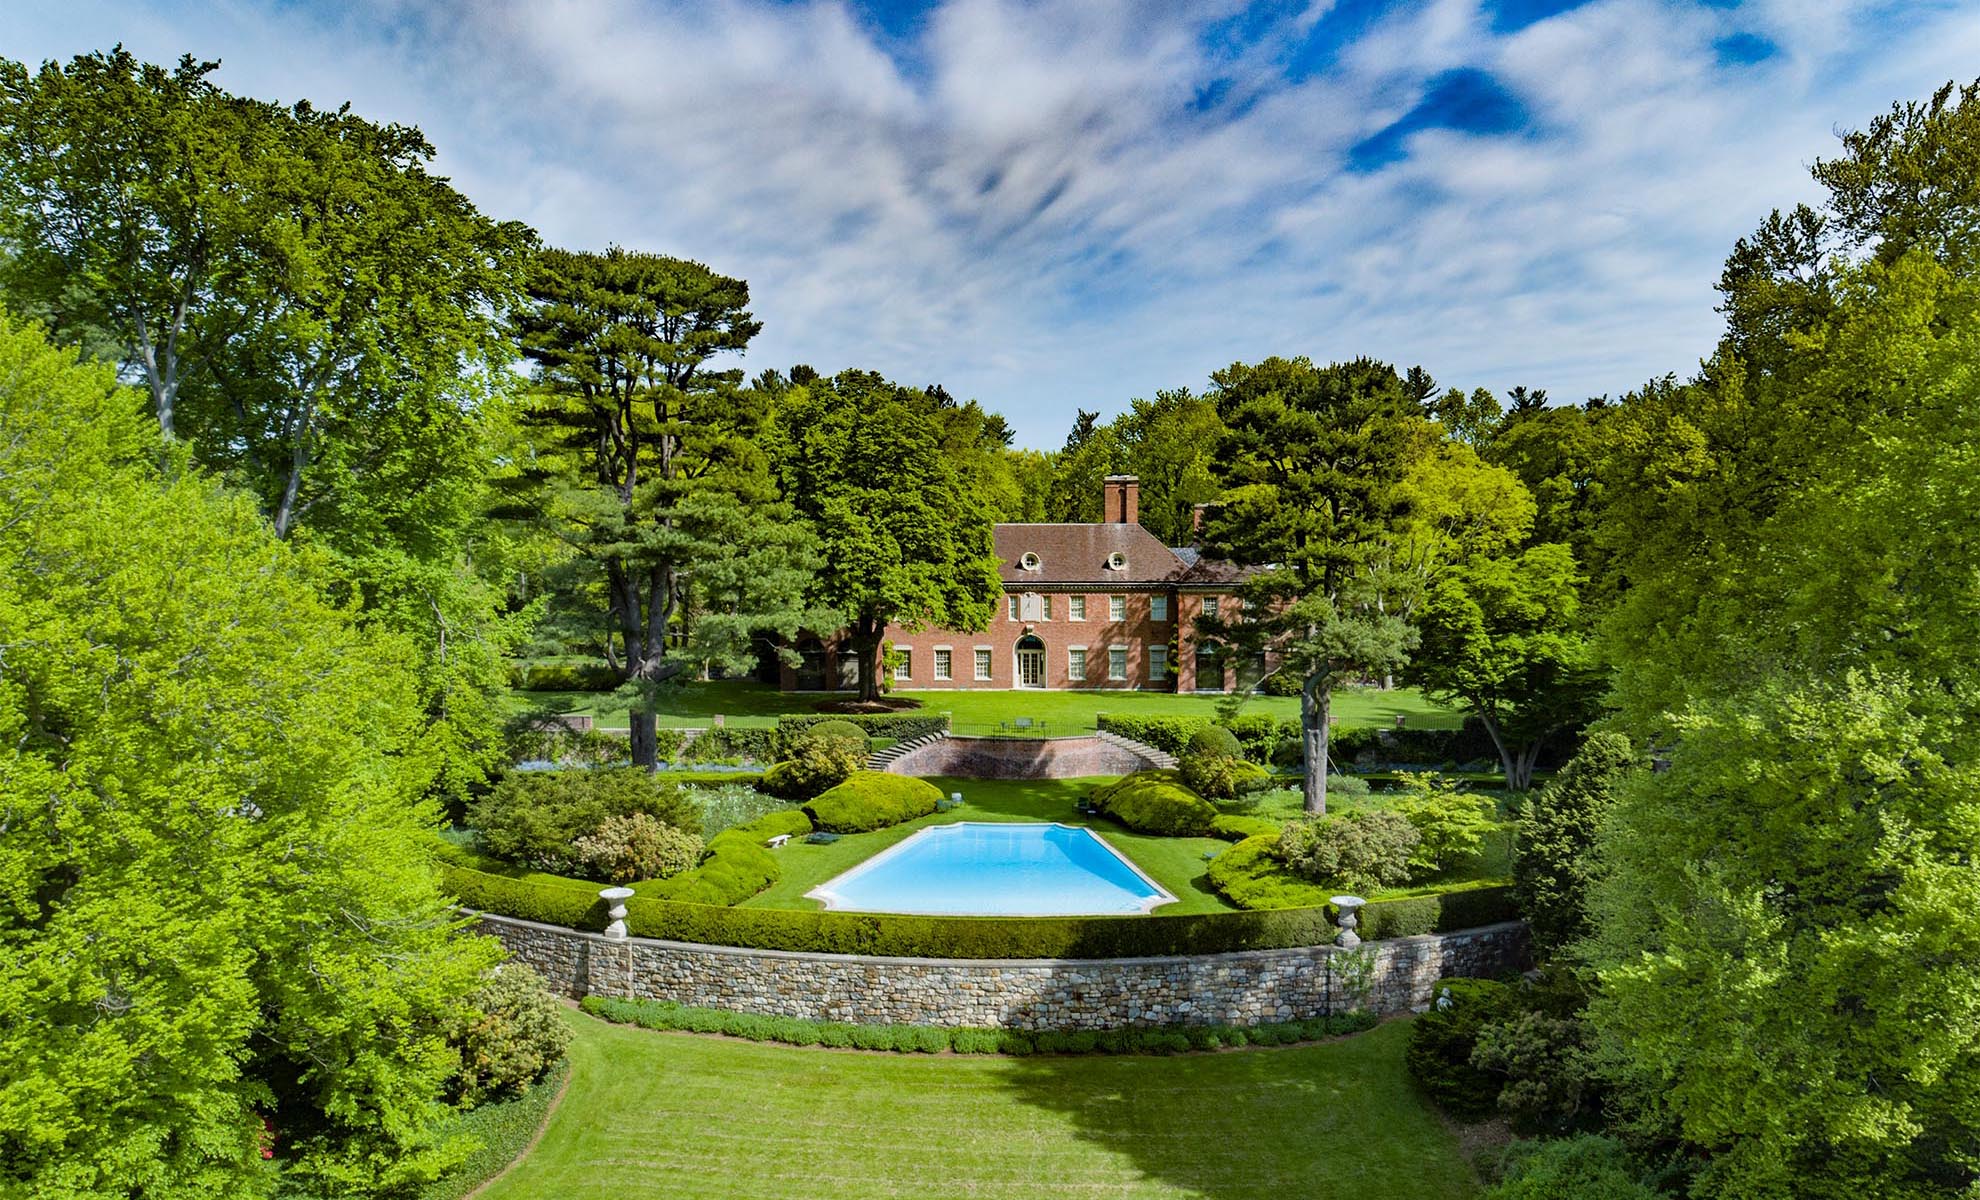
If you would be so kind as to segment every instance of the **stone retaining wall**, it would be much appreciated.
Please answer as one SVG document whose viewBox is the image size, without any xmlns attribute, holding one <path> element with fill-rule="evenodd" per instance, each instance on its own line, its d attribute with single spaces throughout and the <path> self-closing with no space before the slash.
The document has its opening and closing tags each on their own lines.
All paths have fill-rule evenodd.
<svg viewBox="0 0 1980 1200">
<path fill-rule="evenodd" d="M 1452 976 L 1496 976 L 1527 966 L 1530 952 L 1526 926 L 1519 922 L 1365 944 L 1374 954 L 1371 985 L 1363 1006 L 1338 968 L 1341 950 L 1332 946 L 1197 956 L 1096 960 L 968 960 L 890 958 L 745 949 L 636 938 L 618 939 L 482 913 L 479 925 L 566 994 L 666 1000 L 737 1011 L 859 1023 L 1067 1030 L 1194 1024 L 1246 1025 L 1311 1018 L 1362 1006 L 1393 1014 L 1427 1005 L 1436 980 Z"/>
<path fill-rule="evenodd" d="M 958 737 L 953 735 L 916 748 L 889 763 L 885 770 L 895 774 L 1005 780 L 1014 779 L 1058 779 L 1092 776 L 1124 775 L 1159 764 L 1120 739 L 1094 735 L 1038 738 Z"/>
</svg>

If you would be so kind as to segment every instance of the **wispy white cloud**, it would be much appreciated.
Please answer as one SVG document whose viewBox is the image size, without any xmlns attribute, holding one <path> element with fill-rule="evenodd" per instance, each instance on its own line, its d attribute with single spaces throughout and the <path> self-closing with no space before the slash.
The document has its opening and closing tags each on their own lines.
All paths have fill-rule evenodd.
<svg viewBox="0 0 1980 1200">
<path fill-rule="evenodd" d="M 420 124 L 440 147 L 442 166 L 490 213 L 528 221 L 559 245 L 625 245 L 692 256 L 750 280 L 765 327 L 748 366 L 863 366 L 972 395 L 1009 414 L 1028 444 L 1057 444 L 1076 406 L 1112 412 L 1158 387 L 1200 383 L 1216 366 L 1269 354 L 1380 355 L 1465 386 L 1544 385 L 1559 399 L 1623 390 L 1706 354 L 1717 330 L 1711 286 L 1729 244 L 1774 207 L 1812 196 L 1806 165 L 1893 100 L 1919 96 L 1980 60 L 1980 14 L 1967 5 L 1761 0 L 1734 9 L 1651 0 L 1599 0 L 1502 34 L 1484 0 L 1430 0 L 1350 20 L 1370 5 L 1320 1 L 1245 20 L 1234 3 L 1178 6 L 1074 0 L 947 0 L 897 29 L 839 1 L 373 0 L 322 9 L 227 0 L 170 7 L 125 0 L 33 0 L 0 20 L 0 54 L 36 60 L 124 42 L 148 58 L 222 57 L 227 86 L 271 98 L 349 99 L 370 116 Z M 1481 96 L 1515 117 L 1491 134 L 1463 107 Z M 1383 154 L 1354 154 L 1379 133 Z"/>
</svg>

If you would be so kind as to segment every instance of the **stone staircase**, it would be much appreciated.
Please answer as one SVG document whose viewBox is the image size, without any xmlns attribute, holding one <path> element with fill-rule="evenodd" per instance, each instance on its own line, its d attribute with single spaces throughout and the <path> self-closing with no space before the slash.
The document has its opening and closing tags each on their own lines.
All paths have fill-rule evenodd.
<svg viewBox="0 0 1980 1200">
<path fill-rule="evenodd" d="M 1175 769 L 1178 765 L 1178 759 L 1173 755 L 1139 741 L 1106 731 L 1099 731 L 1094 735 L 1099 740 L 1139 756 L 1146 760 L 1154 769 Z"/>
<path fill-rule="evenodd" d="M 887 771 L 894 762 L 914 751 L 949 738 L 947 731 L 938 731 L 895 744 L 870 755 L 864 768 L 873 771 Z"/>
</svg>

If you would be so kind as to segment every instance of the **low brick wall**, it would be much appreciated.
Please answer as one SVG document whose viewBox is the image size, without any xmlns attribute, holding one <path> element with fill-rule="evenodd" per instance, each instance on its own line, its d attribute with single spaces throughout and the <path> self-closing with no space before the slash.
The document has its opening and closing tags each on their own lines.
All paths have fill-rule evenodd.
<svg viewBox="0 0 1980 1200">
<path fill-rule="evenodd" d="M 889 958 L 744 949 L 635 938 L 619 939 L 483 913 L 479 925 L 566 994 L 666 1000 L 737 1011 L 859 1023 L 1067 1030 L 1194 1024 L 1246 1025 L 1318 1017 L 1358 1006 L 1336 964 L 1340 949 L 1330 946 L 1198 956 L 1099 960 L 965 960 Z M 1515 922 L 1462 931 L 1366 943 L 1375 956 L 1366 1006 L 1382 1013 L 1400 1013 L 1429 1004 L 1436 980 L 1452 976 L 1497 976 L 1528 965 L 1530 950 L 1525 923 Z"/>
<path fill-rule="evenodd" d="M 1159 764 L 1121 739 L 1086 736 L 1026 738 L 946 737 L 916 748 L 888 764 L 886 770 L 895 774 L 1004 780 L 1017 779 L 1061 779 L 1088 776 L 1124 775 Z"/>
</svg>

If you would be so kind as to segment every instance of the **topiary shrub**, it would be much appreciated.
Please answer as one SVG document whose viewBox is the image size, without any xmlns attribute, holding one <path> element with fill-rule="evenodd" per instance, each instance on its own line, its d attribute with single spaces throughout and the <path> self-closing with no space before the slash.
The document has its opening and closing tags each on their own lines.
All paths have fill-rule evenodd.
<svg viewBox="0 0 1980 1200">
<path fill-rule="evenodd" d="M 518 864 L 560 873 L 581 869 L 584 864 L 573 848 L 576 840 L 599 829 L 609 817 L 644 813 L 661 823 L 689 833 L 699 833 L 699 812 L 678 790 L 640 768 L 602 768 L 510 773 L 487 795 L 470 806 L 466 815 L 482 847 L 492 854 Z"/>
<path fill-rule="evenodd" d="M 837 833 L 862 832 L 886 827 L 933 813 L 943 797 L 939 789 L 922 779 L 873 771 L 858 771 L 845 781 L 806 804 L 804 808 L 818 828 Z"/>
<path fill-rule="evenodd" d="M 1206 875 L 1211 885 L 1233 903 L 1242 908 L 1255 910 L 1317 908 L 1326 904 L 1329 890 L 1291 872 L 1278 855 L 1279 832 L 1251 835 L 1220 854 L 1210 862 Z"/>
<path fill-rule="evenodd" d="M 1096 808 L 1136 831 L 1164 836 L 1204 836 L 1209 834 L 1218 814 L 1214 807 L 1181 782 L 1179 772 L 1167 770 L 1137 772 L 1095 790 L 1089 798 Z"/>
<path fill-rule="evenodd" d="M 1180 766 L 1181 781 L 1205 798 L 1226 800 L 1235 798 L 1257 787 L 1269 785 L 1270 774 L 1263 768 L 1238 757 L 1216 756 L 1194 756 L 1183 759 Z"/>
<path fill-rule="evenodd" d="M 669 877 L 696 865 L 705 849 L 700 837 L 661 823 L 643 811 L 607 818 L 594 832 L 576 840 L 571 849 L 590 877 L 618 884 Z"/>
<path fill-rule="evenodd" d="M 1242 748 L 1238 738 L 1231 730 L 1219 725 L 1208 725 L 1192 733 L 1187 744 L 1186 755 L 1237 758 L 1242 757 Z"/>
<path fill-rule="evenodd" d="M 789 739 L 785 758 L 765 773 L 763 789 L 780 798 L 799 800 L 810 799 L 842 783 L 860 769 L 869 755 L 867 734 L 857 725 L 844 720 L 829 720 L 810 725 Z"/>
<path fill-rule="evenodd" d="M 518 1094 L 547 1075 L 564 1057 L 573 1033 L 559 1014 L 560 1005 L 539 974 L 523 962 L 513 961 L 497 967 L 468 999 L 470 1010 L 449 1040 L 461 1058 L 453 1089 L 464 1108 L 503 1096 Z"/>
<path fill-rule="evenodd" d="M 1420 839 L 1413 825 L 1398 813 L 1381 810 L 1358 810 L 1289 822 L 1283 827 L 1278 844 L 1279 856 L 1293 873 L 1317 883 L 1354 892 L 1367 892 L 1406 883 L 1410 876 L 1410 858 Z"/>
<path fill-rule="evenodd" d="M 1645 1181 L 1648 1172 L 1621 1142 L 1612 1138 L 1586 1134 L 1558 1140 L 1515 1142 L 1505 1151 L 1502 1180 L 1484 1194 L 1483 1200 L 1662 1200 L 1664 1194 Z"/>
<path fill-rule="evenodd" d="M 1488 1026 L 1508 1018 L 1517 1010 L 1512 989 L 1505 984 L 1483 979 L 1450 979 L 1439 982 L 1430 1009 L 1413 1021 L 1404 1060 L 1410 1075 L 1426 1094 L 1449 1114 L 1464 1120 L 1480 1120 L 1493 1113 L 1502 1084 L 1501 1077 L 1472 1063 L 1480 1033 Z"/>
<path fill-rule="evenodd" d="M 1416 830 L 1420 838 L 1408 861 L 1412 877 L 1419 880 L 1462 868 L 1478 859 L 1485 837 L 1495 829 L 1490 802 L 1466 792 L 1462 782 L 1430 773 L 1404 773 L 1400 788 L 1393 796 L 1389 808 L 1405 818 Z"/>
</svg>

